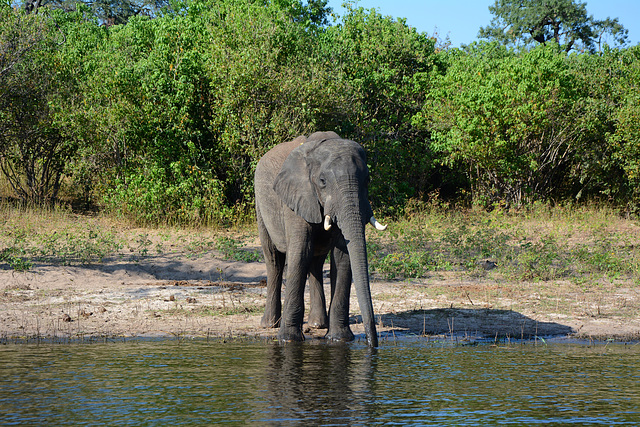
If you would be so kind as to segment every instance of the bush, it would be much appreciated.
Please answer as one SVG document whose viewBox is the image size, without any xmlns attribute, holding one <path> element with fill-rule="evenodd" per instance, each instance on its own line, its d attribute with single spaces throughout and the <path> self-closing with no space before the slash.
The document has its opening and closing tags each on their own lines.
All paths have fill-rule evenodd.
<svg viewBox="0 0 640 427">
<path fill-rule="evenodd" d="M 467 52 L 454 53 L 446 75 L 440 78 L 432 91 L 423 111 L 414 117 L 414 124 L 433 129 L 433 148 L 444 154 L 447 164 L 461 166 L 472 183 L 474 201 L 487 205 L 500 200 L 517 206 L 539 200 L 570 195 L 572 167 L 578 163 L 576 156 L 585 141 L 579 101 L 584 95 L 567 63 L 566 54 L 554 46 L 542 46 L 518 55 L 496 44 L 473 44 Z"/>
<path fill-rule="evenodd" d="M 218 2 L 194 1 L 184 3 L 183 7 L 152 20 L 145 17 L 132 17 L 126 26 L 112 26 L 103 46 L 88 55 L 93 71 L 86 84 L 87 119 L 94 123 L 95 132 L 87 137 L 87 150 L 84 161 L 75 168 L 79 171 L 93 170 L 97 158 L 101 181 L 92 185 L 104 187 L 104 201 L 108 208 L 143 222 L 219 222 L 230 216 L 230 211 L 238 208 L 243 214 L 252 203 L 253 185 L 251 178 L 257 161 L 272 145 L 314 130 L 318 104 L 322 104 L 315 78 L 322 78 L 322 72 L 314 69 L 308 54 L 312 34 L 307 27 L 293 22 L 288 14 L 273 3 L 267 6 L 254 2 Z"/>
<path fill-rule="evenodd" d="M 106 189 L 104 200 L 107 208 L 117 215 L 141 224 L 162 224 L 227 225 L 232 222 L 234 213 L 224 203 L 223 185 L 208 172 L 180 162 L 174 162 L 168 171 L 151 164 L 144 172 L 140 171 L 115 178 L 113 184 Z"/>
<path fill-rule="evenodd" d="M 443 185 L 434 180 L 435 159 L 429 145 L 429 131 L 413 127 L 411 117 L 419 111 L 425 100 L 426 89 L 430 87 L 432 76 L 442 71 L 440 59 L 435 50 L 435 40 L 408 26 L 404 20 L 383 16 L 374 10 L 366 10 L 362 8 L 348 8 L 347 13 L 337 25 L 327 30 L 327 40 L 323 53 L 329 66 L 334 68 L 331 72 L 342 85 L 339 92 L 334 95 L 344 116 L 337 117 L 335 127 L 341 136 L 351 138 L 363 144 L 368 152 L 368 160 L 373 179 L 370 190 L 373 203 L 390 212 L 396 206 L 403 206 L 408 199 L 421 196 Z"/>
<path fill-rule="evenodd" d="M 517 52 L 491 43 L 476 43 L 464 49 L 438 49 L 434 39 L 409 27 L 404 20 L 384 16 L 376 11 L 352 7 L 334 25 L 326 26 L 327 10 L 325 1 L 186 0 L 175 2 L 154 17 L 133 16 L 123 25 L 101 26 L 82 5 L 75 12 L 51 11 L 26 16 L 3 3 L 0 7 L 0 165 L 18 197 L 43 202 L 55 199 L 64 184 L 71 195 L 142 223 L 226 223 L 253 210 L 253 172 L 259 158 L 274 145 L 317 130 L 333 130 L 364 145 L 371 173 L 370 198 L 381 214 L 399 217 L 434 197 L 471 201 L 485 208 L 523 206 L 533 202 L 597 200 L 626 205 L 627 213 L 638 209 L 640 174 L 639 122 L 640 48 L 605 49 L 599 54 L 567 54 L 551 44 Z"/>
</svg>

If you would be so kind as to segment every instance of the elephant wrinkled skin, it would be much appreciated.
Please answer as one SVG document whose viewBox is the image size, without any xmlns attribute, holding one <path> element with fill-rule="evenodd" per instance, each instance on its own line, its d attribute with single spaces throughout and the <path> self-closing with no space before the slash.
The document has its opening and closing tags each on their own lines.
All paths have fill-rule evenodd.
<svg viewBox="0 0 640 427">
<path fill-rule="evenodd" d="M 304 341 L 302 329 L 304 310 L 304 287 L 308 276 L 310 288 L 311 306 L 308 323 L 313 327 L 328 328 L 326 336 L 330 340 L 351 341 L 354 337 L 349 325 L 349 301 L 352 278 L 355 287 L 369 346 L 377 347 L 377 335 L 370 290 L 364 226 L 370 221 L 379 229 L 385 228 L 374 220 L 368 197 L 369 177 L 364 149 L 356 142 L 342 139 L 333 132 L 316 132 L 308 138 L 301 136 L 292 141 L 279 144 L 263 156 L 256 167 L 255 178 L 255 194 L 258 228 L 267 269 L 267 302 L 261 323 L 263 327 L 280 327 L 278 338 L 283 341 Z M 330 269 L 331 299 L 328 317 L 322 283 L 322 270 L 327 253 L 331 253 Z M 281 287 L 286 262 L 287 270 L 284 303 L 281 307 Z"/>
</svg>

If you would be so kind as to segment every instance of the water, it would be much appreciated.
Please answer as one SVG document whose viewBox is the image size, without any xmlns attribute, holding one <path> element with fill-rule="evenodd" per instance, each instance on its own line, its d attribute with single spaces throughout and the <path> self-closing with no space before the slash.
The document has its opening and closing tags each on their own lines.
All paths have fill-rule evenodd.
<svg viewBox="0 0 640 427">
<path fill-rule="evenodd" d="M 153 341 L 130 343 L 53 345 L 7 345 L 0 347 L 0 425 L 241 425 L 536 425 L 640 425 L 640 346 L 605 345 L 527 344 L 461 346 L 407 340 L 384 344 L 375 351 L 360 344 L 340 345 L 312 342 L 282 346 L 270 343 L 245 343 Z"/>
</svg>

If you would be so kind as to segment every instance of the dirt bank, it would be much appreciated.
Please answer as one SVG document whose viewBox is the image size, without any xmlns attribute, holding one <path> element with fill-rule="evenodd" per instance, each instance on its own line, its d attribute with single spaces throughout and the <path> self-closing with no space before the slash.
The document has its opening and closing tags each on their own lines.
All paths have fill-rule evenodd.
<svg viewBox="0 0 640 427">
<path fill-rule="evenodd" d="M 149 255 L 137 258 L 116 257 L 91 265 L 68 266 L 36 264 L 26 273 L 0 268 L 0 342 L 21 342 L 41 339 L 62 340 L 119 339 L 125 337 L 223 337 L 246 336 L 273 337 L 277 331 L 261 329 L 259 325 L 265 300 L 265 268 L 263 263 L 226 261 L 215 250 L 196 257 L 176 251 L 168 254 Z M 565 336 L 587 339 L 637 340 L 640 336 L 640 295 L 636 286 L 600 284 L 598 292 L 581 290 L 580 286 L 560 281 L 532 283 L 511 280 L 496 270 L 473 275 L 463 272 L 439 273 L 425 279 L 409 281 L 387 281 L 376 278 L 372 281 L 373 304 L 379 319 L 379 332 L 384 335 L 409 334 L 463 339 L 492 338 L 531 339 L 537 336 Z M 356 297 L 353 293 L 351 305 L 354 334 L 361 334 Z M 321 337 L 325 331 L 306 329 L 308 339 Z"/>
</svg>

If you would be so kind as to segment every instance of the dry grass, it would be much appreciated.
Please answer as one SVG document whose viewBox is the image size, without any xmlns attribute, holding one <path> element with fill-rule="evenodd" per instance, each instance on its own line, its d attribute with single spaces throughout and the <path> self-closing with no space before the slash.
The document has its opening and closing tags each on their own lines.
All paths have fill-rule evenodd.
<svg viewBox="0 0 640 427">
<path fill-rule="evenodd" d="M 93 263 L 100 262 L 105 258 L 117 257 L 135 260 L 149 255 L 179 252 L 189 257 L 196 257 L 212 250 L 220 250 L 226 256 L 240 260 L 256 260 L 258 250 L 248 251 L 244 249 L 244 242 L 255 245 L 257 233 L 253 224 L 244 227 L 225 230 L 198 228 L 172 227 L 141 228 L 120 219 L 100 214 L 75 214 L 70 208 L 60 205 L 49 207 L 26 207 L 0 201 L 0 262 L 9 263 L 9 267 L 18 270 L 26 270 L 37 261 L 64 265 Z"/>
<path fill-rule="evenodd" d="M 521 212 L 450 211 L 444 208 L 434 208 L 417 213 L 401 221 L 391 222 L 387 234 L 367 229 L 373 281 L 372 288 L 375 311 L 381 314 L 386 325 L 404 326 L 417 333 L 431 324 L 430 333 L 472 331 L 472 316 L 480 327 L 516 336 L 516 324 L 536 322 L 541 319 L 578 329 L 583 322 L 590 321 L 590 336 L 613 334 L 626 324 L 637 324 L 637 315 L 640 310 L 640 225 L 610 209 L 537 206 Z M 173 227 L 141 228 L 101 215 L 78 215 L 65 208 L 22 208 L 0 203 L 0 269 L 16 269 L 44 263 L 48 265 L 116 262 L 125 265 L 156 262 L 156 255 L 171 255 L 172 259 L 201 261 L 212 252 L 220 259 L 242 261 L 260 251 L 254 224 L 233 230 L 190 229 Z M 206 298 L 194 294 L 197 305 L 183 301 L 167 303 L 164 296 L 145 302 L 149 307 L 131 308 L 131 316 L 122 319 L 122 331 L 110 325 L 116 310 L 89 317 L 94 323 L 99 316 L 111 319 L 103 335 L 114 336 L 132 330 L 165 327 L 208 334 L 212 331 L 245 330 L 249 318 L 253 333 L 260 330 L 259 321 L 264 300 L 251 294 L 236 297 L 230 293 Z M 16 318 L 40 335 L 84 334 L 89 320 L 81 319 L 71 325 L 61 322 L 57 313 L 62 310 L 77 312 L 78 308 L 45 303 L 49 318 L 35 313 L 39 301 L 52 301 L 51 295 L 37 294 L 35 288 L 6 287 L 0 291 L 0 302 L 12 307 L 20 304 L 30 307 Z M 498 268 L 485 271 L 478 263 L 486 259 L 497 261 Z M 223 269 L 207 278 L 213 281 L 225 281 Z M 358 313 L 357 301 L 352 300 L 352 312 Z M 535 335 L 536 324 L 528 326 Z M 602 330 L 594 327 L 606 323 Z"/>
<path fill-rule="evenodd" d="M 550 207 L 542 205 L 520 212 L 448 211 L 441 209 L 420 212 L 391 226 L 392 231 L 386 236 L 370 233 L 370 255 L 372 267 L 377 274 L 387 278 L 425 277 L 433 272 L 462 270 L 471 277 L 482 275 L 481 262 L 488 259 L 497 262 L 501 272 L 513 279 L 525 281 L 568 280 L 579 283 L 601 282 L 640 283 L 640 227 L 637 221 L 621 217 L 615 210 L 603 208 L 567 207 Z"/>
</svg>

